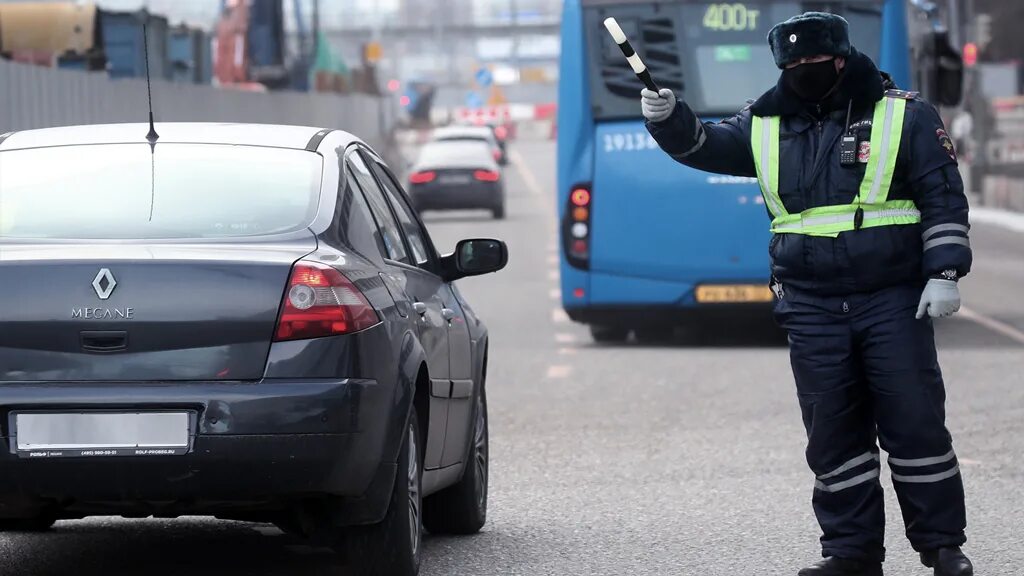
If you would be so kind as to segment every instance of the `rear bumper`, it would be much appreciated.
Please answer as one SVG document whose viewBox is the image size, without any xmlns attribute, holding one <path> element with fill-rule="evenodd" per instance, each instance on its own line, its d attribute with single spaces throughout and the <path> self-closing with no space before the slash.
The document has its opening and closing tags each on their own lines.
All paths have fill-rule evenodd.
<svg viewBox="0 0 1024 576">
<path fill-rule="evenodd" d="M 241 510 L 284 510 L 297 501 L 314 498 L 335 497 L 350 523 L 372 522 L 383 516 L 394 479 L 396 463 L 382 458 L 387 429 L 398 415 L 389 390 L 370 380 L 312 380 L 247 383 L 91 384 L 0 384 L 0 409 L 5 449 L 0 450 L 0 517 L 16 517 L 41 508 L 52 508 L 68 516 L 109 513 L 149 515 L 213 514 Z M 192 450 L 184 456 L 164 456 L 31 459 L 17 455 L 12 413 L 21 410 L 99 410 L 190 410 L 197 413 Z"/>
<path fill-rule="evenodd" d="M 500 207 L 503 203 L 503 195 L 499 184 L 478 182 L 462 186 L 418 185 L 412 188 L 411 194 L 413 203 L 417 210 L 437 210 L 475 208 L 481 208 L 490 209 Z"/>
<path fill-rule="evenodd" d="M 751 319 L 771 320 L 772 303 L 744 303 L 742 304 L 688 305 L 611 305 L 566 307 L 566 314 L 574 321 L 579 323 L 608 326 L 622 326 L 630 328 L 639 328 L 652 326 L 685 325 L 715 325 L 740 317 Z"/>
</svg>

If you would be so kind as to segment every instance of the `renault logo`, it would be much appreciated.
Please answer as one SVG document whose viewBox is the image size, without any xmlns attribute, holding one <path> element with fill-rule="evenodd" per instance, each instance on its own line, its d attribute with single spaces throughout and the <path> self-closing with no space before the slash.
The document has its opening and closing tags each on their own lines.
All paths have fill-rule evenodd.
<svg viewBox="0 0 1024 576">
<path fill-rule="evenodd" d="M 117 283 L 109 269 L 103 268 L 98 273 L 92 283 L 92 285 L 98 297 L 102 300 L 107 300 L 111 295 L 116 287 Z"/>
</svg>

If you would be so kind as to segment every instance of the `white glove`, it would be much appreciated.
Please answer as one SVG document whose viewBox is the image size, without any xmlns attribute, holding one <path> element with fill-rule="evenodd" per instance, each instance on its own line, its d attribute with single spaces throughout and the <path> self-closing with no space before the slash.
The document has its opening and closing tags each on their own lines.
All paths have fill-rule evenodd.
<svg viewBox="0 0 1024 576">
<path fill-rule="evenodd" d="M 917 320 L 923 318 L 926 313 L 933 318 L 939 318 L 951 316 L 960 309 L 961 301 L 957 282 L 951 280 L 937 279 L 930 279 L 927 283 L 922 295 L 916 316 Z"/>
<path fill-rule="evenodd" d="M 652 122 L 660 122 L 669 118 L 676 107 L 677 100 L 672 90 L 664 88 L 657 92 L 647 89 L 643 89 L 641 93 L 642 97 L 642 108 L 643 116 L 648 120 Z"/>
</svg>

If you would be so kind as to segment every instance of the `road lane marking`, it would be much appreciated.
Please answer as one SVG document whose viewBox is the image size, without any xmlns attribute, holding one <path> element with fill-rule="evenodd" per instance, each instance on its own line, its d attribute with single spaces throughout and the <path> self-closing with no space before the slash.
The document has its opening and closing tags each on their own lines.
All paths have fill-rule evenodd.
<svg viewBox="0 0 1024 576">
<path fill-rule="evenodd" d="M 553 365 L 548 367 L 546 378 L 551 379 L 561 379 L 568 378 L 572 372 L 572 366 L 568 365 Z"/>
<path fill-rule="evenodd" d="M 562 294 L 560 289 L 558 288 L 554 288 L 549 291 L 549 298 L 553 300 L 561 300 L 561 296 Z"/>
<path fill-rule="evenodd" d="M 556 333 L 555 338 L 556 342 L 563 344 L 575 343 L 577 340 L 575 335 L 568 333 Z"/>
<path fill-rule="evenodd" d="M 511 149 L 508 155 L 513 165 L 520 174 L 526 184 L 528 191 L 535 196 L 544 196 L 543 190 L 532 171 L 527 167 L 524 158 L 516 149 Z"/>
<path fill-rule="evenodd" d="M 552 269 L 554 270 L 549 270 L 548 275 L 548 279 L 551 281 L 558 281 L 560 278 L 560 272 L 556 269 Z"/>
<path fill-rule="evenodd" d="M 552 310 L 552 321 L 555 323 L 567 323 L 571 320 L 563 308 L 556 308 Z"/>
<path fill-rule="evenodd" d="M 962 307 L 959 314 L 969 320 L 992 331 L 1000 334 L 1024 346 L 1024 332 L 1010 325 L 979 313 L 971 309 Z"/>
<path fill-rule="evenodd" d="M 561 262 L 557 254 L 549 254 L 547 257 L 547 263 L 550 265 L 557 265 Z"/>
<path fill-rule="evenodd" d="M 575 355 L 579 352 L 576 348 L 562 347 L 557 350 L 557 354 L 561 356 Z"/>
<path fill-rule="evenodd" d="M 982 465 L 981 461 L 976 460 L 957 457 L 957 461 L 962 465 L 967 466 L 973 466 Z"/>
</svg>

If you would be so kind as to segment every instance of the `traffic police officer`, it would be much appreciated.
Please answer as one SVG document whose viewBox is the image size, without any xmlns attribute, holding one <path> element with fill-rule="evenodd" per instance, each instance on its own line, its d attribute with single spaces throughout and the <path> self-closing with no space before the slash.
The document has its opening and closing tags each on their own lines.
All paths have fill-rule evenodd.
<svg viewBox="0 0 1024 576">
<path fill-rule="evenodd" d="M 968 208 L 953 146 L 935 109 L 913 93 L 896 90 L 890 78 L 850 44 L 847 20 L 831 13 L 810 12 L 774 26 L 768 40 L 781 75 L 777 85 L 736 115 L 717 123 L 703 123 L 670 90 L 642 91 L 642 106 L 649 130 L 664 151 L 683 164 L 709 172 L 758 178 L 772 222 L 770 247 L 776 319 L 789 335 L 792 365 L 808 441 L 805 457 L 816 478 L 812 504 L 822 530 L 823 561 L 799 572 L 800 576 L 873 576 L 882 575 L 884 519 L 878 443 L 887 454 L 909 541 L 936 576 L 970 576 L 974 568 L 959 548 L 965 541 L 966 512 L 959 466 L 945 422 L 945 390 L 937 359 L 931 318 L 951 316 L 961 306 L 957 281 L 968 273 L 973 259 L 968 238 Z"/>
</svg>

